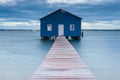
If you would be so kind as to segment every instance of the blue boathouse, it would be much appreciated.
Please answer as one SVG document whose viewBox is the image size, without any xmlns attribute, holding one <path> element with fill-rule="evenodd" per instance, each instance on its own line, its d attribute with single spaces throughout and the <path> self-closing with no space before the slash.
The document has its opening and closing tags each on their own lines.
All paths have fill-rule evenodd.
<svg viewBox="0 0 120 80">
<path fill-rule="evenodd" d="M 41 39 L 45 39 L 53 37 L 61 36 L 65 36 L 66 38 L 70 37 L 74 39 L 80 39 L 81 35 L 82 35 L 81 32 L 81 22 L 82 18 L 71 13 L 67 11 L 62 9 L 59 9 L 41 18 L 40 19 L 41 24 L 40 26 L 41 32 L 40 30 Z"/>
</svg>

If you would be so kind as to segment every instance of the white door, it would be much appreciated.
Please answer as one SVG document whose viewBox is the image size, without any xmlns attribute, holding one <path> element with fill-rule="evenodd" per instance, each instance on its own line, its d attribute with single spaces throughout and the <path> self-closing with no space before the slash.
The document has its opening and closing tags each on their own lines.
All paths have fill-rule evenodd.
<svg viewBox="0 0 120 80">
<path fill-rule="evenodd" d="M 64 25 L 63 24 L 59 24 L 58 27 L 58 35 L 60 36 L 64 35 Z"/>
</svg>

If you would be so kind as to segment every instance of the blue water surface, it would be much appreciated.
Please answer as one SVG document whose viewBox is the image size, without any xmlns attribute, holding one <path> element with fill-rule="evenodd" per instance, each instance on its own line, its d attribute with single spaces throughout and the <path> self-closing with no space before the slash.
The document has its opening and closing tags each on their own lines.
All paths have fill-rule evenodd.
<svg viewBox="0 0 120 80">
<path fill-rule="evenodd" d="M 120 31 L 84 31 L 84 36 L 80 41 L 74 40 L 70 41 L 71 43 L 75 48 L 81 57 L 83 61 L 87 64 L 88 67 L 96 77 L 96 80 L 120 80 Z"/>
<path fill-rule="evenodd" d="M 53 43 L 53 41 L 49 40 L 44 41 L 40 40 L 39 30 L 38 32 L 26 31 L 0 31 L 0 80 L 30 80 L 30 79 L 32 75 L 37 69 L 48 52 L 50 48 Z M 78 40 L 72 40 L 70 41 L 77 51 L 82 59 L 91 71 L 96 77 L 97 80 L 120 80 L 120 61 L 120 31 L 84 31 L 84 36 L 80 41 Z"/>
<path fill-rule="evenodd" d="M 39 32 L 25 31 L 0 31 L 0 80 L 30 80 L 30 79 L 32 75 L 37 69 L 47 53 L 51 46 L 53 42 L 54 41 L 41 41 L 40 38 Z"/>
</svg>

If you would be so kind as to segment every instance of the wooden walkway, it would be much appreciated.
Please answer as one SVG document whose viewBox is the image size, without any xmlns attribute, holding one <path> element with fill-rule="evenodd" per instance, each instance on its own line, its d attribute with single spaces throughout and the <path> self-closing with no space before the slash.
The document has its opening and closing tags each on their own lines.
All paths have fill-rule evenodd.
<svg viewBox="0 0 120 80">
<path fill-rule="evenodd" d="M 73 47 L 68 41 L 65 37 L 61 36 L 62 37 L 57 37 L 57 38 L 54 43 L 50 50 L 49 51 L 47 55 L 38 69 L 32 76 L 32 80 L 96 80 L 94 76 L 89 70 L 86 66 L 82 61 L 80 57 L 76 51 Z"/>
</svg>

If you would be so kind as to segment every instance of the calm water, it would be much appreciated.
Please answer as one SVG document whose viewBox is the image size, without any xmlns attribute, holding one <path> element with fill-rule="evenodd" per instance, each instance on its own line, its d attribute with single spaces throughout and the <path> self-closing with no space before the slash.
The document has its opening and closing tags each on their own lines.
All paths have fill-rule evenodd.
<svg viewBox="0 0 120 80">
<path fill-rule="evenodd" d="M 81 41 L 71 41 L 72 44 L 76 49 L 80 55 L 82 59 L 88 66 L 88 67 L 93 73 L 96 77 L 97 80 L 120 80 L 120 61 L 119 63 L 120 59 L 120 31 L 85 31 L 84 34 L 84 39 L 83 37 Z"/>
<path fill-rule="evenodd" d="M 27 32 L 21 31 L 12 31 L 14 32 L 10 31 L 4 31 L 6 32 L 0 31 L 0 80 L 30 80 L 31 76 L 35 71 L 38 67 L 42 61 L 44 57 L 47 53 L 53 42 L 51 41 L 40 41 L 39 32 L 25 31 Z"/>
<path fill-rule="evenodd" d="M 25 31 L 0 31 L 0 80 L 30 80 L 31 76 L 39 66 L 45 56 L 50 48 L 53 42 L 54 41 L 41 41 L 39 38 L 39 32 Z M 76 48 L 77 51 L 80 55 L 83 60 L 88 66 L 88 67 L 93 73 L 96 77 L 97 80 L 120 80 L 120 62 L 119 64 L 120 58 L 120 31 L 84 31 L 84 37 L 79 41 L 75 40 L 70 41 L 72 45 Z"/>
</svg>

